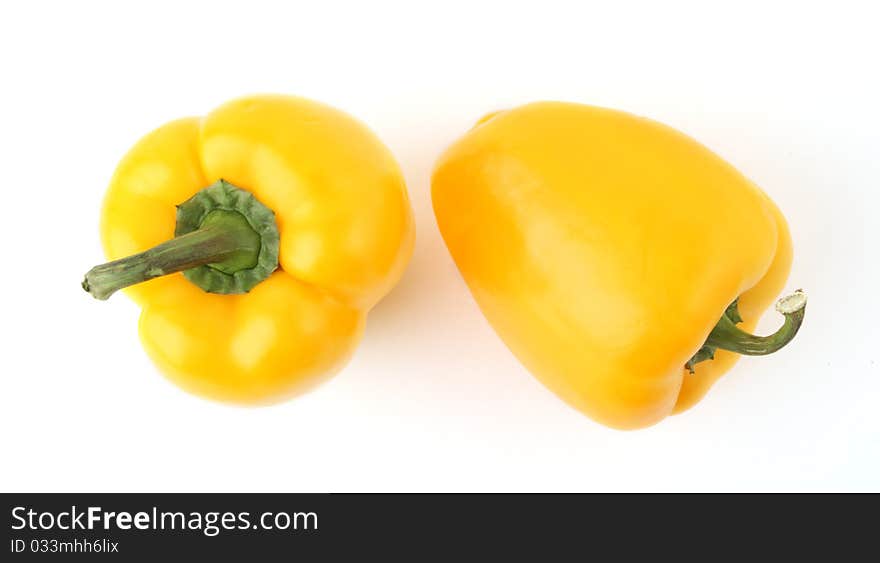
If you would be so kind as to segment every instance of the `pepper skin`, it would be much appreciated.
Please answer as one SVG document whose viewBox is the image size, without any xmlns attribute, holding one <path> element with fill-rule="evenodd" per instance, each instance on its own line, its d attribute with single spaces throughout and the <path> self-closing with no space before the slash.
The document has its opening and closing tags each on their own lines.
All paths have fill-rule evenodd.
<svg viewBox="0 0 880 563">
<path fill-rule="evenodd" d="M 694 140 L 660 123 L 617 111 L 570 103 L 540 102 L 488 115 L 441 156 L 432 178 L 433 207 L 444 241 L 483 313 L 513 353 L 547 387 L 572 406 L 605 425 L 621 429 L 643 428 L 694 405 L 740 356 L 720 348 L 712 359 L 696 364 L 693 375 L 684 366 L 703 344 L 727 308 L 737 297 L 742 329 L 750 332 L 786 282 L 792 260 L 791 241 L 786 221 L 768 197 L 734 168 Z"/>
<path fill-rule="evenodd" d="M 176 207 L 219 178 L 247 191 L 274 213 L 280 235 L 278 269 L 246 293 L 227 295 L 206 292 L 177 272 L 124 289 L 142 308 L 139 326 L 141 339 L 150 357 L 171 380 L 186 390 L 216 400 L 248 404 L 273 403 L 301 393 L 329 377 L 348 361 L 362 334 L 367 313 L 399 280 L 413 250 L 414 232 L 412 213 L 400 169 L 388 149 L 362 124 L 336 109 L 301 98 L 282 96 L 253 96 L 229 102 L 202 118 L 194 117 L 170 122 L 142 138 L 123 159 L 113 177 L 104 202 L 101 224 L 102 241 L 108 258 L 113 260 L 144 251 L 174 237 Z"/>
</svg>

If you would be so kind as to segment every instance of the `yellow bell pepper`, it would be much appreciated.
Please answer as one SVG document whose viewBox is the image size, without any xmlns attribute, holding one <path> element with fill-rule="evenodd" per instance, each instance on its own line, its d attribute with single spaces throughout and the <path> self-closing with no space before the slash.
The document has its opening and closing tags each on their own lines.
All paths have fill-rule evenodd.
<svg viewBox="0 0 880 563">
<path fill-rule="evenodd" d="M 786 282 L 793 257 L 787 222 L 767 196 L 729 164 L 690 138 L 662 124 L 621 112 L 576 104 L 543 102 L 488 115 L 441 156 L 432 178 L 433 206 L 445 243 L 485 316 L 520 361 L 553 392 L 580 411 L 608 426 L 624 429 L 645 427 L 694 405 L 741 354 L 767 354 L 789 342 L 802 322 L 806 298 L 800 291 L 779 301 L 777 309 L 786 316 L 782 329 L 767 338 L 748 334 Z"/>
<path fill-rule="evenodd" d="M 150 357 L 171 380 L 190 392 L 218 400 L 242 403 L 271 403 L 301 393 L 330 376 L 347 361 L 360 338 L 368 311 L 397 283 L 413 251 L 414 225 L 403 177 L 390 151 L 362 124 L 336 109 L 305 99 L 282 96 L 252 96 L 227 103 L 206 116 L 181 119 L 162 126 L 139 141 L 119 164 L 105 197 L 100 232 L 109 263 L 90 270 L 82 286 L 101 300 L 122 287 L 141 306 L 140 337 Z"/>
</svg>

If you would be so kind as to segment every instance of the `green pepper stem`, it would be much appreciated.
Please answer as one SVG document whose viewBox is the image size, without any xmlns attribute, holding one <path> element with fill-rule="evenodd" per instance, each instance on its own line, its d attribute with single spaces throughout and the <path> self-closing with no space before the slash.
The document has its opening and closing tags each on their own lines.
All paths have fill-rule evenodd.
<svg viewBox="0 0 880 563">
<path fill-rule="evenodd" d="M 745 355 L 757 356 L 770 354 L 779 350 L 791 341 L 797 333 L 803 321 L 807 299 L 806 295 L 803 291 L 799 290 L 781 299 L 776 303 L 776 310 L 784 315 L 785 319 L 782 327 L 774 333 L 768 336 L 755 336 L 738 328 L 735 323 L 727 315 L 723 315 L 706 340 L 706 346 L 723 349 Z"/>
<path fill-rule="evenodd" d="M 94 267 L 86 274 L 82 284 L 83 289 L 97 299 L 106 300 L 117 290 L 155 278 L 205 265 L 209 265 L 223 271 L 253 267 L 260 251 L 260 237 L 253 229 L 243 215 L 235 211 L 215 210 L 207 216 L 199 229 L 172 239 L 143 252 Z"/>
</svg>

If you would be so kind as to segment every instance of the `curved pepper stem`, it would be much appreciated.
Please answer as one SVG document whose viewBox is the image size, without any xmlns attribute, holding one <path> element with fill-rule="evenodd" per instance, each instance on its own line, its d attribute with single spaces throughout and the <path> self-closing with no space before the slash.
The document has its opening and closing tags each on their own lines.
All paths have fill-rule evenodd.
<svg viewBox="0 0 880 563">
<path fill-rule="evenodd" d="M 792 294 L 782 298 L 776 304 L 776 310 L 783 315 L 785 319 L 782 327 L 769 336 L 757 336 L 744 331 L 735 325 L 742 320 L 739 315 L 736 301 L 729 306 L 707 338 L 705 343 L 687 363 L 685 367 L 692 373 L 696 364 L 702 361 L 713 359 L 715 350 L 722 349 L 745 355 L 757 356 L 771 354 L 784 347 L 794 338 L 803 322 L 807 300 L 806 294 L 800 289 Z"/>
<path fill-rule="evenodd" d="M 247 191 L 221 179 L 177 206 L 175 238 L 138 254 L 95 267 L 86 274 L 82 287 L 97 299 L 105 300 L 117 290 L 161 276 L 181 271 L 188 280 L 208 293 L 231 294 L 245 293 L 270 276 L 278 266 L 280 235 L 274 213 Z"/>
<path fill-rule="evenodd" d="M 244 216 L 234 211 L 217 210 L 207 216 L 199 229 L 175 238 L 141 253 L 94 267 L 85 276 L 81 286 L 94 297 L 105 301 L 117 290 L 155 278 L 205 265 L 209 265 L 222 271 L 248 268 L 252 268 L 256 263 L 261 244 L 259 235 L 252 229 Z"/>
<path fill-rule="evenodd" d="M 796 335 L 803 321 L 807 299 L 806 295 L 803 291 L 800 290 L 779 300 L 776 305 L 776 310 L 785 316 L 785 320 L 783 326 L 770 336 L 756 336 L 739 329 L 726 315 L 721 318 L 716 326 L 709 335 L 706 342 L 708 345 L 746 355 L 766 355 L 777 351 L 790 342 Z"/>
</svg>

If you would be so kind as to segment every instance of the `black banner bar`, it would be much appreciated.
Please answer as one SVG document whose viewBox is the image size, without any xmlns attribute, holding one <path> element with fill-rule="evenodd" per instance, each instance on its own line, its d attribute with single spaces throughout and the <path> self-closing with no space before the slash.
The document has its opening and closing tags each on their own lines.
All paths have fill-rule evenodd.
<svg viewBox="0 0 880 563">
<path fill-rule="evenodd" d="M 793 495 L 629 495 L 295 494 L 4 494 L 2 498 L 4 536 L 2 561 L 50 557 L 54 560 L 131 560 L 135 558 L 188 556 L 265 558 L 288 556 L 324 559 L 355 555 L 420 561 L 431 556 L 470 560 L 479 552 L 494 559 L 503 554 L 539 554 L 538 560 L 595 558 L 599 553 L 614 554 L 613 559 L 647 555 L 670 557 L 708 542 L 728 555 L 765 556 L 774 551 L 787 557 L 805 548 L 815 555 L 822 546 L 835 545 L 836 560 L 860 546 L 870 546 L 864 555 L 875 551 L 876 517 L 857 518 L 856 514 L 874 514 L 877 498 L 871 495 L 797 496 Z"/>
</svg>

